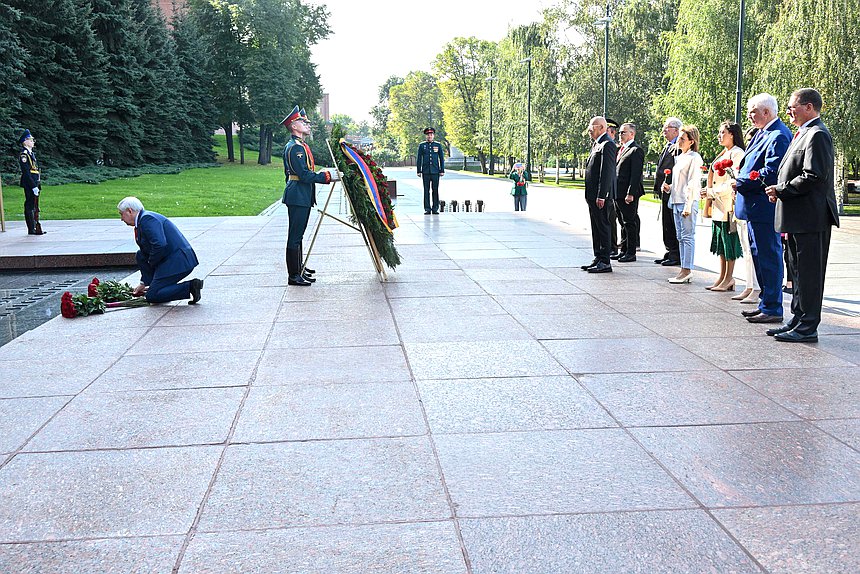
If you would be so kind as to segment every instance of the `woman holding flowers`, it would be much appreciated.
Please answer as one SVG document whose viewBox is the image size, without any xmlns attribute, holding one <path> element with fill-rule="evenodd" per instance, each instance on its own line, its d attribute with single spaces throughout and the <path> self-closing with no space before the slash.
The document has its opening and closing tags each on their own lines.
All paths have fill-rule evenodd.
<svg viewBox="0 0 860 574">
<path fill-rule="evenodd" d="M 734 212 L 734 194 L 731 184 L 744 153 L 743 135 L 739 124 L 725 120 L 720 126 L 718 132 L 718 140 L 723 149 L 714 160 L 708 172 L 707 187 L 700 195 L 712 203 L 712 238 L 710 250 L 720 258 L 720 274 L 713 284 L 705 289 L 721 292 L 733 291 L 735 287 L 735 280 L 733 276 L 735 260 L 744 256 L 737 230 L 732 231 Z"/>
<path fill-rule="evenodd" d="M 530 174 L 525 170 L 525 166 L 520 162 L 514 164 L 513 169 L 509 176 L 514 182 L 511 193 L 514 197 L 514 203 L 515 211 L 526 211 L 527 191 L 528 183 L 531 179 Z"/>
<path fill-rule="evenodd" d="M 701 189 L 700 176 L 704 162 L 698 151 L 700 138 L 699 131 L 694 125 L 685 125 L 680 128 L 679 136 L 676 143 L 680 151 L 671 174 L 671 183 L 663 183 L 662 190 L 670 195 L 669 202 L 674 216 L 676 232 L 680 247 L 681 269 L 677 276 L 667 280 L 672 284 L 690 283 L 695 243 L 695 225 Z"/>
</svg>

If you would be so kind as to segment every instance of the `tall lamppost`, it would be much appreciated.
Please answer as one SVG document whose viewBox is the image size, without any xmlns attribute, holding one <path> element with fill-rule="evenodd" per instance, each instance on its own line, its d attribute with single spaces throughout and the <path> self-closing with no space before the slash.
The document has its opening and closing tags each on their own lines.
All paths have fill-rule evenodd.
<svg viewBox="0 0 860 574">
<path fill-rule="evenodd" d="M 741 118 L 742 77 L 743 73 L 743 47 L 745 16 L 745 0 L 740 0 L 739 28 L 737 66 L 736 93 L 735 122 L 740 124 Z"/>
<path fill-rule="evenodd" d="M 603 117 L 606 117 L 608 106 L 608 67 L 609 45 L 609 26 L 611 22 L 610 9 L 609 3 L 607 2 L 605 15 L 597 20 L 596 20 L 595 24 L 604 26 L 605 30 L 604 55 L 603 93 Z"/>
<path fill-rule="evenodd" d="M 493 82 L 499 78 L 491 76 L 485 79 L 489 84 L 489 175 L 494 175 L 493 137 Z"/>
<path fill-rule="evenodd" d="M 520 63 L 528 63 L 527 98 L 527 146 L 526 169 L 531 175 L 531 83 L 532 57 L 528 57 L 520 61 Z"/>
</svg>

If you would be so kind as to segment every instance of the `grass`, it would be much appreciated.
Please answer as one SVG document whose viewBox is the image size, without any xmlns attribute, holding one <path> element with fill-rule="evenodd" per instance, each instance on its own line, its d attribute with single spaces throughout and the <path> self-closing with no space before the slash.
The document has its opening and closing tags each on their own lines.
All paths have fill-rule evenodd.
<svg viewBox="0 0 860 574">
<path fill-rule="evenodd" d="M 238 164 L 238 148 L 236 163 L 226 163 L 226 136 L 215 136 L 218 159 L 221 166 L 216 168 L 192 169 L 174 175 L 150 175 L 106 181 L 99 184 L 70 184 L 44 187 L 41 196 L 41 220 L 117 218 L 116 204 L 125 196 L 139 197 L 146 208 L 170 216 L 215 216 L 256 215 L 282 196 L 284 184 L 283 167 L 279 158 L 275 157 L 273 163 L 267 166 L 257 166 L 258 152 L 245 150 L 245 165 Z M 23 220 L 23 191 L 17 186 L 3 188 L 3 197 L 7 220 Z"/>
</svg>

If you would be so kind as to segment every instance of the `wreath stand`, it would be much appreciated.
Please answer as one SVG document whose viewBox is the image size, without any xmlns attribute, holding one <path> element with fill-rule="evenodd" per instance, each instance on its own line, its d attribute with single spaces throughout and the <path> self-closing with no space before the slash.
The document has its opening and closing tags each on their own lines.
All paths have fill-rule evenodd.
<svg viewBox="0 0 860 574">
<path fill-rule="evenodd" d="M 328 208 L 335 188 L 338 182 L 332 182 L 324 205 L 322 209 L 316 208 L 320 215 L 315 226 L 314 232 L 306 255 L 304 260 L 302 270 L 306 266 L 311 254 L 324 217 L 329 217 L 361 234 L 374 265 L 375 270 L 381 283 L 387 282 L 388 278 L 381 258 L 372 236 L 360 221 L 354 224 L 328 212 Z M 344 174 L 340 172 L 330 144 L 330 140 L 326 138 L 326 143 L 339 178 L 343 194 L 346 198 L 350 212 L 354 214 L 355 210 L 350 197 L 343 183 L 344 179 Z"/>
<path fill-rule="evenodd" d="M 5 213 L 3 201 L 2 183 L 0 180 L 0 232 L 5 232 L 6 230 Z"/>
</svg>

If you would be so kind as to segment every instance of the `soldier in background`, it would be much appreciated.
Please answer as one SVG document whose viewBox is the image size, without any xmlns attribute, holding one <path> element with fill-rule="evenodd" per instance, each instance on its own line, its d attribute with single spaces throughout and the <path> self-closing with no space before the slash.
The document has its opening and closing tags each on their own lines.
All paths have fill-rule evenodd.
<svg viewBox="0 0 860 574">
<path fill-rule="evenodd" d="M 19 139 L 19 143 L 23 148 L 19 158 L 19 164 L 21 171 L 20 185 L 24 190 L 25 199 L 24 206 L 24 215 L 29 235 L 44 235 L 39 219 L 39 197 L 41 190 L 40 170 L 33 149 L 35 142 L 34 138 L 29 130 L 25 129 Z"/>
<path fill-rule="evenodd" d="M 417 153 L 417 175 L 423 178 L 424 200 L 425 215 L 438 214 L 439 210 L 439 178 L 444 175 L 445 170 L 444 163 L 444 152 L 441 144 L 434 142 L 435 132 L 434 127 L 428 127 L 423 131 L 427 140 L 419 145 Z M 430 194 L 432 186 L 432 205 Z"/>
</svg>

